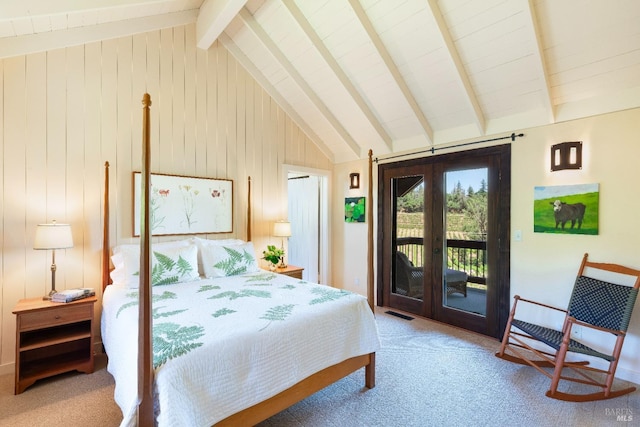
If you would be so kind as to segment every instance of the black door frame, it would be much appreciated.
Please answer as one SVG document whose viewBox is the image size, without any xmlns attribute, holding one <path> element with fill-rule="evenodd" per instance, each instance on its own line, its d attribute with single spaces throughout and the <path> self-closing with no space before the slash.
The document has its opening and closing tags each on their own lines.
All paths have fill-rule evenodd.
<svg viewBox="0 0 640 427">
<path fill-rule="evenodd" d="M 494 266 L 490 271 L 490 284 L 495 287 L 496 291 L 488 302 L 493 309 L 487 311 L 485 326 L 479 328 L 473 314 L 459 311 L 452 311 L 438 307 L 433 298 L 425 298 L 431 306 L 423 310 L 437 320 L 500 339 L 507 320 L 510 304 L 510 246 L 511 150 L 510 143 L 488 147 L 402 161 L 378 164 L 378 220 L 377 241 L 382 245 L 384 235 L 385 223 L 390 215 L 385 215 L 385 209 L 389 209 L 388 202 L 384 200 L 385 180 L 385 170 L 403 167 L 409 168 L 429 164 L 436 168 L 451 164 L 473 164 L 474 158 L 490 157 L 494 173 L 489 174 L 489 187 L 496 190 L 496 197 L 489 201 L 489 208 L 493 215 L 493 219 L 489 225 L 489 232 L 497 237 L 488 242 L 487 252 L 492 257 Z M 389 251 L 380 246 L 377 251 L 377 300 L 379 306 L 389 305 L 390 299 L 389 292 L 385 292 L 384 270 L 388 272 Z M 442 267 L 433 262 L 434 268 L 430 275 L 431 280 L 443 271 L 434 271 Z M 433 198 L 442 200 L 443 194 L 439 194 Z M 433 211 L 437 211 L 438 206 L 432 206 Z M 425 247 L 425 257 L 432 253 L 427 253 Z M 441 216 L 433 220 L 442 220 Z M 434 185 L 435 191 L 440 187 Z M 436 291 L 434 297 L 438 297 Z"/>
</svg>

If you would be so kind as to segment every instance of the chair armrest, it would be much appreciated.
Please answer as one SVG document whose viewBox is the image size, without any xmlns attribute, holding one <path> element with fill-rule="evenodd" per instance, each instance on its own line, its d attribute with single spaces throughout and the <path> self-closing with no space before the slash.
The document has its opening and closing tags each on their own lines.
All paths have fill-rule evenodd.
<svg viewBox="0 0 640 427">
<path fill-rule="evenodd" d="M 516 301 L 520 301 L 528 303 L 547 308 L 566 313 L 568 312 L 567 309 L 563 309 L 549 305 L 535 301 L 527 299 L 522 298 L 518 295 L 515 295 L 514 298 Z"/>
<path fill-rule="evenodd" d="M 573 317 L 567 317 L 567 322 L 571 323 L 578 326 L 581 326 L 596 330 L 613 334 L 617 336 L 620 335 L 626 335 L 625 331 L 609 329 L 609 328 L 602 327 L 591 324 L 584 322 L 578 320 Z"/>
</svg>

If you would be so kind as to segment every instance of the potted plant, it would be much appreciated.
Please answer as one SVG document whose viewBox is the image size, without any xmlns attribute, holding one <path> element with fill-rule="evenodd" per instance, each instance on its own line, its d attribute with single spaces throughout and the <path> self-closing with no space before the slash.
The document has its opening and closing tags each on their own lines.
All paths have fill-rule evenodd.
<svg viewBox="0 0 640 427">
<path fill-rule="evenodd" d="M 284 255 L 284 250 L 276 247 L 275 245 L 268 245 L 267 250 L 263 251 L 263 255 L 262 259 L 263 259 L 269 262 L 270 266 L 269 266 L 272 271 L 274 270 L 281 259 Z"/>
</svg>

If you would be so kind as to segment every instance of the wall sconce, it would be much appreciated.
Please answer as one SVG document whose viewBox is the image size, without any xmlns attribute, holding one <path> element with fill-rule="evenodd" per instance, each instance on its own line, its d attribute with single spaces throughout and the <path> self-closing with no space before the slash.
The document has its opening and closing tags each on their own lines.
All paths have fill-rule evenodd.
<svg viewBox="0 0 640 427">
<path fill-rule="evenodd" d="M 575 142 L 564 142 L 551 146 L 551 171 L 570 169 L 582 169 L 582 141 L 577 141 Z"/>
<path fill-rule="evenodd" d="M 358 189 L 360 186 L 360 174 L 358 173 L 352 173 L 349 175 L 350 179 L 350 189 Z"/>
</svg>

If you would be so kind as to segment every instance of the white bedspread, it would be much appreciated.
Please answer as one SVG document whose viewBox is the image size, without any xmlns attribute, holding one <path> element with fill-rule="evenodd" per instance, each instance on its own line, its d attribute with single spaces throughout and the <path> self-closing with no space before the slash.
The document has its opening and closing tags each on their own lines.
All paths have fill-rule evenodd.
<svg viewBox="0 0 640 427">
<path fill-rule="evenodd" d="M 209 426 L 231 415 L 279 393 L 312 374 L 348 358 L 376 351 L 380 345 L 373 315 L 364 297 L 326 286 L 313 284 L 270 272 L 259 273 L 153 287 L 155 389 L 158 426 Z M 109 358 L 108 370 L 116 379 L 115 398 L 123 413 L 122 426 L 135 425 L 137 384 L 137 290 L 109 286 L 103 295 L 102 339 Z"/>
</svg>

